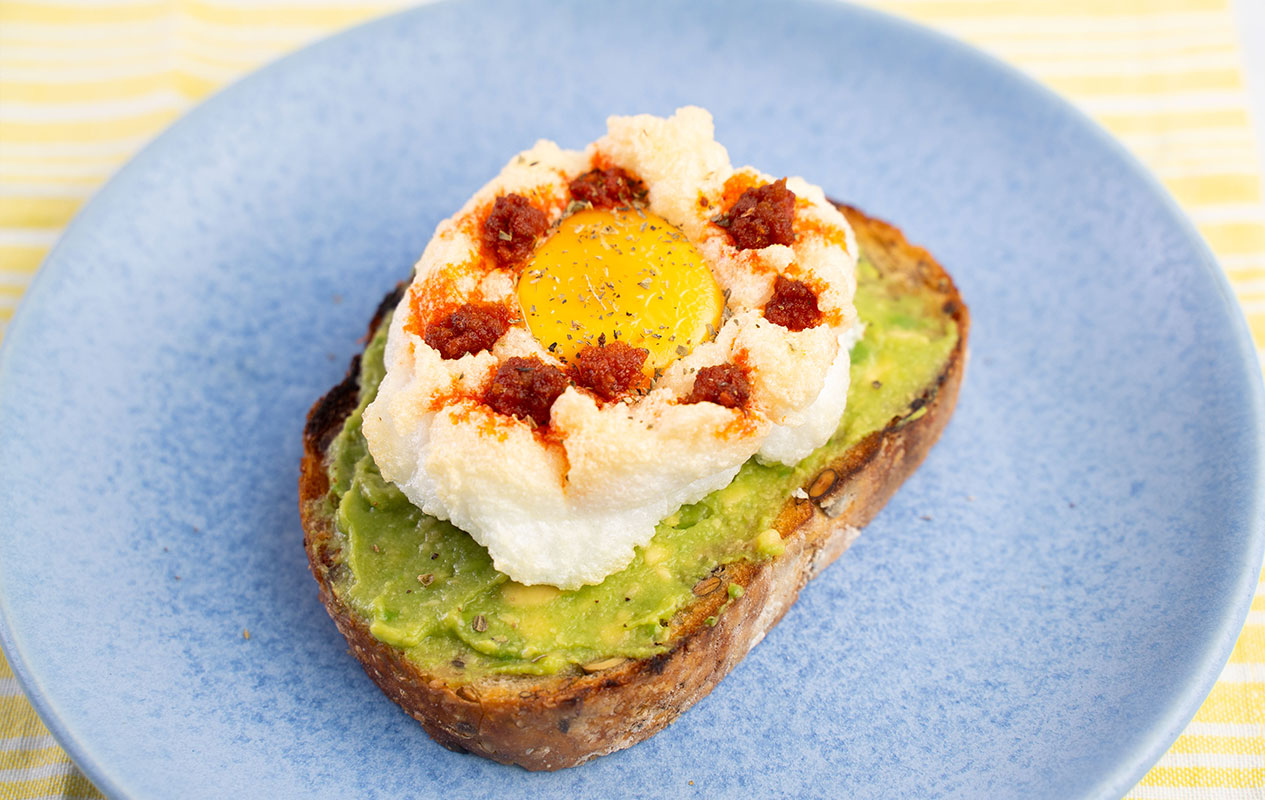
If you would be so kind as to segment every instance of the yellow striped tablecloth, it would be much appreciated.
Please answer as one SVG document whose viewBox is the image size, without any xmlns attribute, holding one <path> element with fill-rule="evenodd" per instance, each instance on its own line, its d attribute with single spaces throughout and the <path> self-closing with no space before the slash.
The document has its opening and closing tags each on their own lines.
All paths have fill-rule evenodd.
<svg viewBox="0 0 1265 800">
<path fill-rule="evenodd" d="M 74 212 L 120 165 L 184 110 L 218 87 L 280 54 L 338 29 L 406 4 L 393 0 L 361 5 L 347 0 L 97 0 L 0 0 L 0 335 L 42 259 Z M 1242 303 L 1258 347 L 1265 346 L 1265 209 L 1231 0 L 870 0 L 872 5 L 924 22 L 990 51 L 1061 92 L 1110 129 L 1152 169 L 1189 213 L 1219 258 Z M 1223 674 L 1190 726 L 1127 798 L 1159 800 L 1265 800 L 1265 585 L 1255 596 L 1246 626 Z M 0 658 L 0 798 L 100 797 L 56 745 L 25 700 L 7 664 Z"/>
</svg>

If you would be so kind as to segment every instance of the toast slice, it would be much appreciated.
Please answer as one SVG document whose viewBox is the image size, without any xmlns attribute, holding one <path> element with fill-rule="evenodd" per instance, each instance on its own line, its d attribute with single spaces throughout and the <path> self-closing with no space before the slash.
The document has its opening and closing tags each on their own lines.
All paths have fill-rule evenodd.
<svg viewBox="0 0 1265 800">
<path fill-rule="evenodd" d="M 872 430 L 849 437 L 849 446 L 813 463 L 809 478 L 785 502 L 772 525 L 781 536 L 780 554 L 759 560 L 742 559 L 718 565 L 694 587 L 694 597 L 671 618 L 663 651 L 646 658 L 611 658 L 568 668 L 554 674 L 466 674 L 420 667 L 401 650 L 370 634 L 371 621 L 347 598 L 348 572 L 342 552 L 347 540 L 336 524 L 337 500 L 331 491 L 329 448 L 360 401 L 360 356 L 354 358 L 346 378 L 310 409 L 305 432 L 300 484 L 300 505 L 306 551 L 322 602 L 371 678 L 445 747 L 536 770 L 555 770 L 624 748 L 658 732 L 707 693 L 758 643 L 794 602 L 802 587 L 844 551 L 925 457 L 952 414 L 965 364 L 969 315 L 951 279 L 928 252 L 907 242 L 898 229 L 840 204 L 856 233 L 865 267 L 861 277 L 889 295 L 918 298 L 921 313 L 936 317 L 956 338 L 928 380 L 891 415 L 870 423 Z M 371 337 L 398 302 L 402 286 L 384 300 L 370 326 Z"/>
</svg>

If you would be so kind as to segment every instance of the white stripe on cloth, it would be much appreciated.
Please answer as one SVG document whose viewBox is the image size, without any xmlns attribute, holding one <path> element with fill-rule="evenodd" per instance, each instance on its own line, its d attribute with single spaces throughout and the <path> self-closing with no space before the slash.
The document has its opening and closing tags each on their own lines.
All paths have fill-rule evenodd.
<svg viewBox="0 0 1265 800">
<path fill-rule="evenodd" d="M 0 783 L 7 782 L 27 781 L 38 780 L 69 775 L 76 771 L 74 764 L 66 760 L 66 762 L 56 762 L 32 766 L 7 769 L 0 769 Z"/>
<path fill-rule="evenodd" d="M 1265 737 L 1265 725 L 1253 723 L 1219 723 L 1194 721 L 1190 723 L 1184 731 L 1184 735 L 1252 738 Z"/>
<path fill-rule="evenodd" d="M 57 746 L 56 740 L 49 734 L 6 737 L 0 737 L 0 751 L 8 752 L 34 750 Z"/>
<path fill-rule="evenodd" d="M 156 112 L 177 110 L 189 105 L 189 100 L 176 91 L 162 89 L 138 97 L 101 101 L 51 104 L 7 101 L 0 105 L 0 123 L 44 123 L 97 121 L 133 117 Z"/>
<path fill-rule="evenodd" d="M 49 230 L 45 229 L 11 228 L 0 228 L 0 247 L 51 247 L 61 233 L 60 229 Z"/>
<path fill-rule="evenodd" d="M 1180 753 L 1168 752 L 1157 762 L 1156 767 L 1167 768 L 1243 769 L 1254 769 L 1265 768 L 1265 756 L 1247 753 L 1220 753 L 1206 752 Z"/>
</svg>

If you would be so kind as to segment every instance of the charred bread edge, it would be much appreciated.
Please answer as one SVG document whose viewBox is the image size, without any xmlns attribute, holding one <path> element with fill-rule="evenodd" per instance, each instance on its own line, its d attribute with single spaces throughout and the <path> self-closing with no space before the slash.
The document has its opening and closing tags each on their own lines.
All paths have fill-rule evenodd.
<svg viewBox="0 0 1265 800">
<path fill-rule="evenodd" d="M 941 375 L 907 411 L 859 442 L 803 487 L 808 497 L 790 498 L 775 523 L 787 546 L 783 555 L 757 564 L 742 562 L 722 566 L 694 587 L 698 598 L 672 620 L 672 649 L 653 658 L 590 665 L 594 671 L 548 676 L 486 676 L 467 681 L 426 673 L 405 659 L 402 651 L 373 638 L 366 622 L 332 591 L 330 571 L 334 563 L 325 549 L 335 532 L 323 501 L 329 488 L 325 462 L 326 449 L 357 402 L 359 355 L 353 359 L 347 377 L 311 408 L 305 430 L 300 485 L 300 505 L 305 547 L 323 604 L 372 680 L 443 746 L 535 770 L 558 770 L 629 746 L 656 733 L 704 696 L 762 639 L 793 603 L 804 585 L 843 552 L 923 459 L 953 413 L 964 368 L 969 315 L 950 277 L 927 251 L 907 243 L 897 228 L 840 204 L 856 231 L 861 248 L 881 272 L 894 270 L 945 296 L 943 311 L 955 320 L 960 336 Z M 370 333 L 401 297 L 403 284 L 386 297 L 371 322 Z M 740 597 L 731 600 L 725 589 L 732 582 L 744 588 Z"/>
</svg>

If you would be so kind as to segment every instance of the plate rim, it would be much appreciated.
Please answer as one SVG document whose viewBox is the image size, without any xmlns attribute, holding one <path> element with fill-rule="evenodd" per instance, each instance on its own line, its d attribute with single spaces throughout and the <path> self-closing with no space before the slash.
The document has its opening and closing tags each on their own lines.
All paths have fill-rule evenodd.
<svg viewBox="0 0 1265 800">
<path fill-rule="evenodd" d="M 1202 270 L 1213 282 L 1234 341 L 1235 365 L 1243 369 L 1249 394 L 1241 400 L 1251 419 L 1251 487 L 1243 499 L 1252 520 L 1243 549 L 1249 557 L 1238 565 L 1233 588 L 1227 595 L 1213 635 L 1216 645 L 1203 653 L 1192 676 L 1170 700 L 1159 721 L 1135 746 L 1130 755 L 1098 778 L 1086 797 L 1115 799 L 1132 789 L 1178 738 L 1212 690 L 1243 629 L 1265 557 L 1265 391 L 1259 354 L 1241 305 L 1219 261 L 1184 209 L 1150 169 L 1105 127 L 1067 99 L 1028 74 L 987 51 L 917 21 L 848 0 L 794 0 L 805 12 L 853 14 L 871 24 L 892 28 L 908 38 L 925 40 L 960 58 L 973 60 L 1001 73 L 1090 132 L 1155 197 L 1199 256 Z M 81 229 L 91 229 L 94 219 L 127 182 L 169 147 L 175 133 L 196 125 L 241 91 L 291 68 L 292 63 L 313 59 L 346 38 L 371 35 L 371 30 L 396 26 L 404 17 L 424 16 L 441 7 L 475 7 L 473 0 L 430 0 L 421 5 L 394 10 L 324 35 L 260 66 L 222 86 L 188 108 L 155 135 L 100 186 L 64 228 L 24 292 L 0 342 L 0 414 L 5 407 L 5 378 L 24 330 L 28 309 L 40 304 L 58 255 Z M 0 572 L 0 644 L 21 690 L 55 740 L 96 788 L 111 797 L 130 797 L 107 763 L 92 757 L 88 743 L 78 739 L 29 665 L 10 620 L 9 590 Z"/>
</svg>

